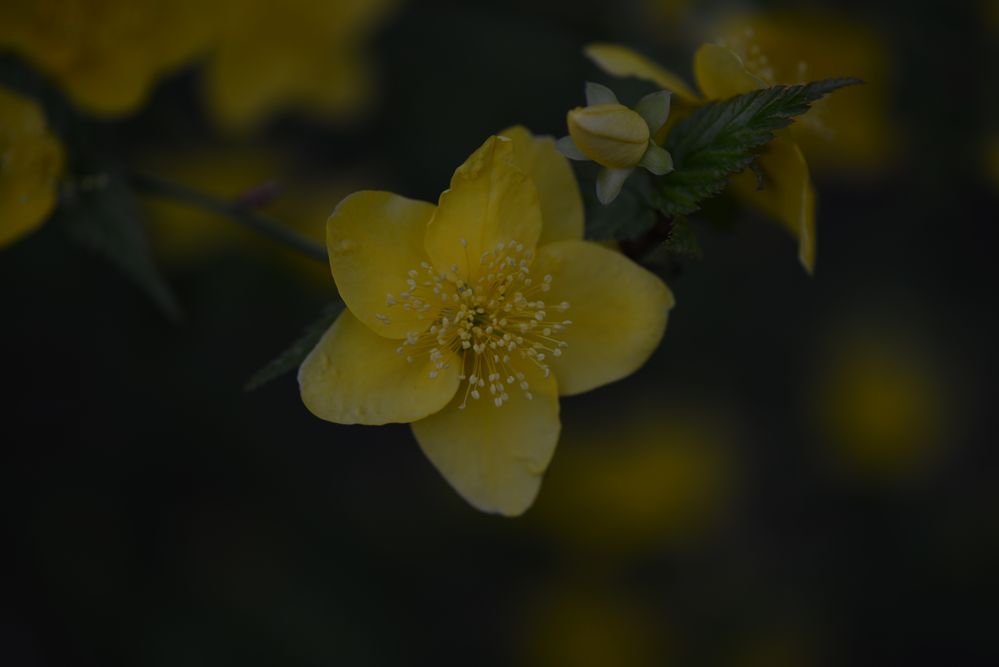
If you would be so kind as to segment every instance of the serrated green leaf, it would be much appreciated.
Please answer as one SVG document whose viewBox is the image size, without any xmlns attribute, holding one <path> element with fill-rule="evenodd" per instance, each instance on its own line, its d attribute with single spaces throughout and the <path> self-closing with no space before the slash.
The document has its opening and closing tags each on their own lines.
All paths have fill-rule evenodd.
<svg viewBox="0 0 999 667">
<path fill-rule="evenodd" d="M 796 86 L 775 86 L 702 106 L 673 129 L 666 143 L 673 158 L 674 170 L 660 180 L 659 191 L 661 195 L 660 210 L 667 215 L 689 214 L 699 209 L 701 202 L 720 193 L 727 184 L 729 177 L 747 168 L 755 158 L 759 150 L 775 137 L 774 132 L 789 125 L 795 117 L 806 112 L 812 104 L 831 92 L 861 82 L 856 79 L 829 79 Z"/>
<path fill-rule="evenodd" d="M 254 374 L 248 381 L 244 387 L 244 391 L 252 391 L 298 368 L 319 341 L 322 336 L 344 309 L 343 301 L 336 301 L 326 306 L 319 317 L 306 328 L 300 337 L 293 342 L 278 356 Z"/>
<path fill-rule="evenodd" d="M 70 239 L 111 262 L 153 301 L 166 317 L 174 321 L 180 320 L 182 314 L 175 295 L 153 260 L 137 200 L 122 178 L 117 174 L 104 172 L 81 180 L 76 188 L 64 197 L 56 219 L 65 229 Z"/>
</svg>

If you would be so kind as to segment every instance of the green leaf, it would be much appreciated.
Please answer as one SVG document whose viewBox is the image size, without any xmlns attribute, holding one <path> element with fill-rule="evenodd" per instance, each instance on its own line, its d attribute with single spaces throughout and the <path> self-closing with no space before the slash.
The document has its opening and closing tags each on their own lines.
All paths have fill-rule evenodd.
<svg viewBox="0 0 999 667">
<path fill-rule="evenodd" d="M 795 117 L 808 111 L 812 104 L 831 92 L 843 87 L 860 83 L 859 79 L 829 79 L 796 86 L 775 86 L 702 106 L 676 126 L 669 135 L 666 145 L 674 161 L 674 170 L 659 180 L 659 191 L 661 195 L 660 210 L 667 215 L 689 214 L 699 209 L 701 202 L 714 196 L 723 190 L 731 176 L 749 167 L 761 149 L 775 137 L 774 132 L 789 125 Z"/>
<path fill-rule="evenodd" d="M 182 314 L 175 295 L 153 261 L 138 202 L 121 177 L 114 172 L 98 172 L 94 175 L 78 179 L 73 189 L 64 194 L 57 217 L 58 223 L 64 227 L 70 239 L 111 262 L 153 301 L 166 317 L 173 321 L 181 320 Z"/>
<path fill-rule="evenodd" d="M 278 356 L 254 374 L 244 386 L 244 391 L 252 391 L 298 368 L 307 356 L 318 343 L 322 336 L 344 309 L 343 301 L 336 301 L 326 306 L 319 317 L 306 328 L 300 337 L 293 342 Z"/>
</svg>

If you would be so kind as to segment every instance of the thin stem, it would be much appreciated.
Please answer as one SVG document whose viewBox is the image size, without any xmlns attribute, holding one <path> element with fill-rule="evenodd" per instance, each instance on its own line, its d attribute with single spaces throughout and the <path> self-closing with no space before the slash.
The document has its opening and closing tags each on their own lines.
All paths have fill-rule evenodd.
<svg viewBox="0 0 999 667">
<path fill-rule="evenodd" d="M 258 213 L 249 208 L 246 203 L 217 197 L 143 173 L 133 173 L 130 181 L 139 189 L 149 194 L 159 196 L 222 215 L 245 227 L 279 242 L 311 258 L 324 263 L 329 261 L 325 248 L 280 223 Z"/>
</svg>

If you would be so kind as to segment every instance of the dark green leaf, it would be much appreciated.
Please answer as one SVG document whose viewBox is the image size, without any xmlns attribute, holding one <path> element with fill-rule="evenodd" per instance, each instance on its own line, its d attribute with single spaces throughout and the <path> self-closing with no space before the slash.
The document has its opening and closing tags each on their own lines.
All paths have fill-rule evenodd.
<svg viewBox="0 0 999 667">
<path fill-rule="evenodd" d="M 317 344 L 322 336 L 344 309 L 344 305 L 340 300 L 326 306 L 319 318 L 309 325 L 297 339 L 282 353 L 254 374 L 243 388 L 247 391 L 252 391 L 298 368 L 302 362 Z"/>
<path fill-rule="evenodd" d="M 676 125 L 666 143 L 674 161 L 674 171 L 660 179 L 660 210 L 667 215 L 689 214 L 699 209 L 701 202 L 718 194 L 727 184 L 729 177 L 749 167 L 759 151 L 774 138 L 774 132 L 789 125 L 795 116 L 805 113 L 811 105 L 827 94 L 840 88 L 858 83 L 858 79 L 829 79 L 796 86 L 775 86 L 705 105 Z"/>
<path fill-rule="evenodd" d="M 181 311 L 173 292 L 153 261 L 141 215 L 139 204 L 121 177 L 114 173 L 98 172 L 94 175 L 78 179 L 74 189 L 64 194 L 57 219 L 64 227 L 72 240 L 109 260 L 149 297 L 168 318 L 175 321 L 181 318 Z"/>
</svg>

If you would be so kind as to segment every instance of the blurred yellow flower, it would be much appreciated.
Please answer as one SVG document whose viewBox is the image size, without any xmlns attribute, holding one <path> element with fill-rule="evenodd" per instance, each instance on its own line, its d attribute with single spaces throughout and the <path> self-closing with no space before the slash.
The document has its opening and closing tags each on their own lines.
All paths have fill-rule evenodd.
<svg viewBox="0 0 999 667">
<path fill-rule="evenodd" d="M 935 455 L 945 435 L 946 405 L 948 399 L 935 367 L 925 350 L 899 337 L 881 333 L 846 333 L 835 346 L 820 380 L 816 413 L 820 436 L 829 446 L 837 465 L 853 475 L 880 480 L 908 477 L 924 471 Z"/>
<path fill-rule="evenodd" d="M 764 179 L 764 188 L 759 190 L 756 174 L 749 169 L 733 178 L 731 187 L 740 198 L 781 223 L 799 242 L 799 261 L 810 274 L 813 270 L 815 259 L 815 209 L 814 192 L 804 155 L 787 130 L 781 130 L 761 155 L 757 162 Z M 765 80 L 747 68 L 740 57 L 729 49 L 713 44 L 703 44 L 695 54 L 694 69 L 695 78 L 703 96 L 698 95 L 678 77 L 647 58 L 625 47 L 609 44 L 590 44 L 584 52 L 599 66 L 614 76 L 633 76 L 650 81 L 676 95 L 674 120 L 707 101 L 727 98 L 766 87 Z"/>
<path fill-rule="evenodd" d="M 733 468 L 728 447 L 732 438 L 715 411 L 709 414 L 695 408 L 678 409 L 675 405 L 668 410 L 643 406 L 614 411 L 613 427 L 603 420 L 577 423 L 564 436 L 563 454 L 547 476 L 545 495 L 541 499 L 532 518 L 544 525 L 544 533 L 562 541 L 575 553 L 594 553 L 617 556 L 639 554 L 665 546 L 680 546 L 699 537 L 722 515 L 731 494 Z"/>
<path fill-rule="evenodd" d="M 207 65 L 204 86 L 209 109 L 223 127 L 236 131 L 250 130 L 273 113 L 289 106 L 303 109 L 323 118 L 342 118 L 357 114 L 371 97 L 374 79 L 364 49 L 366 41 L 380 21 L 385 19 L 398 0 L 287 0 L 280 2 L 265 0 L 223 0 L 208 6 L 217 24 L 217 42 Z"/>
<path fill-rule="evenodd" d="M 542 667 L 561 665 L 576 667 L 653 667 L 674 663 L 666 658 L 672 654 L 672 642 L 662 620 L 633 596 L 621 591 L 621 587 L 587 577 L 576 581 L 556 582 L 533 594 L 525 608 L 517 610 L 519 638 L 517 642 L 522 654 L 517 664 Z"/>
<path fill-rule="evenodd" d="M 861 78 L 865 85 L 853 86 L 821 100 L 790 129 L 795 141 L 801 146 L 811 166 L 836 169 L 848 174 L 863 173 L 880 168 L 890 159 L 897 141 L 896 125 L 890 117 L 889 56 L 885 38 L 869 24 L 839 15 L 813 10 L 796 10 L 754 15 L 733 15 L 726 18 L 715 31 L 723 38 L 721 44 L 738 54 L 749 70 L 761 78 L 767 85 L 804 83 L 815 80 L 851 76 Z"/>
<path fill-rule="evenodd" d="M 408 421 L 423 451 L 453 487 L 477 509 L 518 516 L 532 504 L 560 434 L 558 395 L 581 393 L 626 376 L 641 366 L 659 344 L 674 299 L 664 282 L 618 253 L 582 240 L 581 207 L 573 207 L 573 219 L 547 219 L 542 216 L 579 197 L 577 186 L 567 176 L 561 181 L 568 190 L 559 192 L 549 174 L 532 175 L 552 162 L 569 171 L 551 139 L 532 139 L 520 128 L 513 138 L 491 137 L 458 168 L 437 207 L 386 192 L 360 191 L 342 201 L 327 223 L 327 243 L 333 277 L 347 307 L 301 366 L 299 378 L 303 402 L 318 417 L 338 423 L 379 424 Z M 515 149 L 530 140 L 532 150 L 521 154 Z M 542 202 L 554 193 L 561 200 L 551 205 Z"/>
<path fill-rule="evenodd" d="M 58 198 L 58 185 L 64 162 L 62 143 L 47 129 L 42 109 L 33 101 L 0 85 L 0 247 L 10 244 L 41 225 L 53 210 Z"/>
<path fill-rule="evenodd" d="M 134 110 L 143 103 L 158 78 L 183 64 L 207 46 L 211 24 L 204 19 L 205 4 L 194 0 L 5 0 L 0 5 L 0 49 L 11 49 L 56 81 L 76 104 L 87 111 L 103 115 L 120 115 Z"/>
</svg>

